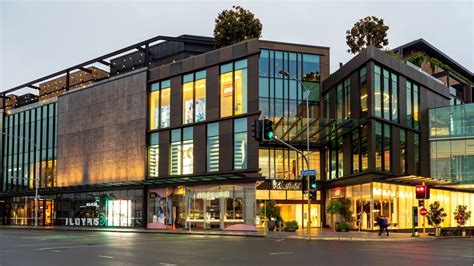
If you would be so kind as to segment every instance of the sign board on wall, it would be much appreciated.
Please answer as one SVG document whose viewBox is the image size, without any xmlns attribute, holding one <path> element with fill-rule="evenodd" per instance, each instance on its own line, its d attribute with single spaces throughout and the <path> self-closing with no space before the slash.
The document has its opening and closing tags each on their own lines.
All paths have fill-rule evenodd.
<svg viewBox="0 0 474 266">
<path fill-rule="evenodd" d="M 301 191 L 302 187 L 301 186 L 301 181 L 297 180 L 273 180 L 271 181 L 265 181 L 256 188 L 259 190 L 284 190 L 297 191 Z"/>
</svg>

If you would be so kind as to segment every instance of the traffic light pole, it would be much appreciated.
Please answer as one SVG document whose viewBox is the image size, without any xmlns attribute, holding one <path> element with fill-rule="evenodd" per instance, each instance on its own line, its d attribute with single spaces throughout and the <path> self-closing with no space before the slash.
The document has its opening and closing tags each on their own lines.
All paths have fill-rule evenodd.
<svg viewBox="0 0 474 266">
<path fill-rule="evenodd" d="M 308 194 L 307 202 L 308 206 L 308 210 L 307 229 L 307 233 L 308 237 L 311 237 L 311 202 L 309 188 L 310 190 L 310 179 L 308 175 L 307 181 L 307 185 L 308 191 L 307 196 Z M 309 161 L 307 157 L 304 153 L 304 152 L 299 150 L 291 145 L 280 139 L 276 136 L 272 138 L 279 143 L 284 145 L 293 150 L 299 154 L 303 157 L 306 163 L 307 169 L 308 171 L 310 168 Z"/>
</svg>

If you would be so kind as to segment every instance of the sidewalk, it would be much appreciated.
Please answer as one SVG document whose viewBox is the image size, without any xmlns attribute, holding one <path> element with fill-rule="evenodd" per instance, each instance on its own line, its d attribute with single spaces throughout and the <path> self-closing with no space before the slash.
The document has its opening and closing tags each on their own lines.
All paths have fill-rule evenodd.
<svg viewBox="0 0 474 266">
<path fill-rule="evenodd" d="M 264 231 L 260 230 L 255 232 L 223 231 L 199 230 L 158 230 L 127 228 L 106 228 L 53 226 L 39 226 L 36 228 L 32 226 L 13 226 L 0 226 L 0 230 L 3 229 L 46 230 L 67 231 L 86 231 L 109 232 L 143 233 L 160 234 L 196 235 L 215 236 L 229 236 L 252 237 L 265 237 L 272 239 L 284 239 L 319 240 L 360 241 L 419 241 L 436 239 L 435 237 L 429 236 L 425 238 L 417 237 L 411 237 L 410 233 L 391 233 L 388 237 L 384 235 L 379 236 L 377 232 L 370 232 L 364 231 L 360 232 L 356 231 L 344 232 L 334 232 L 329 229 L 323 229 L 322 231 L 318 228 L 311 229 L 311 237 L 308 237 L 306 231 L 301 229 L 295 232 L 267 232 L 266 236 Z"/>
</svg>

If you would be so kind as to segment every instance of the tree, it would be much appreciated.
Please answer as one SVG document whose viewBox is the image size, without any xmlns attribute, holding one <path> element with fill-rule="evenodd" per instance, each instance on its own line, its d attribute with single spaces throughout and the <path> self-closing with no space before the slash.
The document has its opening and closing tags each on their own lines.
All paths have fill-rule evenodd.
<svg viewBox="0 0 474 266">
<path fill-rule="evenodd" d="M 458 227 L 465 225 L 470 218 L 471 214 L 471 211 L 467 211 L 467 206 L 465 205 L 457 205 L 454 213 L 454 217 L 458 225 Z"/>
<path fill-rule="evenodd" d="M 227 46 L 238 43 L 242 41 L 261 37 L 262 29 L 262 25 L 259 19 L 255 17 L 253 13 L 239 6 L 233 6 L 233 9 L 229 10 L 223 10 L 215 20 L 214 36 L 216 44 L 219 47 Z"/>
<path fill-rule="evenodd" d="M 388 45 L 387 32 L 389 27 L 384 24 L 384 20 L 378 18 L 374 16 L 368 16 L 355 23 L 351 30 L 346 30 L 346 42 L 349 47 L 348 51 L 354 54 L 357 53 L 369 45 L 372 45 L 380 49 Z"/>
<path fill-rule="evenodd" d="M 349 218 L 351 214 L 352 213 L 350 209 L 351 207 L 351 200 L 346 198 L 342 198 L 344 199 L 331 199 L 326 208 L 326 212 L 331 215 L 331 224 L 333 221 L 332 216 L 334 215 L 339 216 L 339 215 L 343 217 L 343 221 L 346 222 Z M 336 217 L 336 220 L 338 220 L 338 217 Z"/>
<path fill-rule="evenodd" d="M 427 214 L 428 222 L 429 224 L 435 226 L 433 227 L 438 227 L 444 220 L 444 218 L 448 215 L 444 212 L 444 208 L 441 208 L 440 203 L 437 201 L 435 201 L 435 202 L 429 205 L 429 210 Z"/>
</svg>

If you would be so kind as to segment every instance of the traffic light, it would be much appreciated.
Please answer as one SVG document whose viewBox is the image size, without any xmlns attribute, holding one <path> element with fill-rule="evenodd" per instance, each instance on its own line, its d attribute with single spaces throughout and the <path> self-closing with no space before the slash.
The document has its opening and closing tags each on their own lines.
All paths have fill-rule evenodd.
<svg viewBox="0 0 474 266">
<path fill-rule="evenodd" d="M 302 177 L 302 193 L 305 194 L 306 194 L 308 190 L 307 187 L 307 177 L 308 176 L 304 175 Z"/>
<path fill-rule="evenodd" d="M 316 200 L 317 191 L 315 189 L 314 191 L 310 191 L 310 196 L 309 194 L 310 200 Z"/>
<path fill-rule="evenodd" d="M 263 122 L 263 140 L 268 141 L 272 140 L 274 136 L 273 127 L 273 123 L 272 121 L 268 119 L 264 119 Z"/>
<path fill-rule="evenodd" d="M 311 175 L 309 176 L 310 180 L 310 191 L 316 191 L 317 188 L 316 177 L 315 175 Z"/>
<path fill-rule="evenodd" d="M 262 129 L 263 124 L 262 120 L 258 119 L 256 119 L 252 125 L 252 136 L 256 141 L 261 142 L 263 141 L 262 137 L 263 137 L 262 131 L 263 127 Z"/>
<path fill-rule="evenodd" d="M 416 199 L 429 199 L 430 197 L 430 193 L 429 188 L 425 185 L 416 185 Z"/>
</svg>

